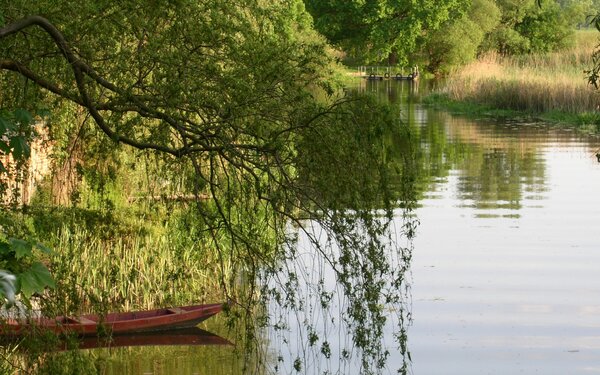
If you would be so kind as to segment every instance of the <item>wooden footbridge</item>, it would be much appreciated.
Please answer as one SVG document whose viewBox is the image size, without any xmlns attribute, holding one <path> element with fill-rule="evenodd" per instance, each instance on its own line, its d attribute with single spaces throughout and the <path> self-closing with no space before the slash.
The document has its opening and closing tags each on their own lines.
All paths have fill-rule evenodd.
<svg viewBox="0 0 600 375">
<path fill-rule="evenodd" d="M 358 76 L 362 77 L 369 80 L 395 80 L 414 81 L 418 80 L 419 76 L 419 70 L 417 66 L 410 69 L 410 72 L 405 74 L 402 69 L 398 71 L 391 67 L 382 67 L 362 66 L 358 68 Z"/>
</svg>

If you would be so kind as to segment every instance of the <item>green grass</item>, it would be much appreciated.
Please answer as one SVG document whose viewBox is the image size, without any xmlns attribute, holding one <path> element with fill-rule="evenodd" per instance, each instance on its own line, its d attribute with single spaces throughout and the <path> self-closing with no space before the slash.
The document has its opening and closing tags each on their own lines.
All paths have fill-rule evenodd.
<svg viewBox="0 0 600 375">
<path fill-rule="evenodd" d="M 50 256 L 45 255 L 42 260 L 50 269 L 58 287 L 47 294 L 43 306 L 48 315 L 73 314 L 82 312 L 143 309 L 171 305 L 225 301 L 221 281 L 230 279 L 232 273 L 231 258 L 225 245 L 218 251 L 202 232 L 202 224 L 194 218 L 195 210 L 182 203 L 172 203 L 168 209 L 157 203 L 155 208 L 134 205 L 113 210 L 101 210 L 71 207 L 28 207 L 27 211 L 15 217 L 53 251 Z"/>
<path fill-rule="evenodd" d="M 453 111 L 504 117 L 533 117 L 560 123 L 569 123 L 588 126 L 597 124 L 600 99 L 599 92 L 589 85 L 584 71 L 590 68 L 592 64 L 591 56 L 598 38 L 597 33 L 589 31 L 579 31 L 577 36 L 575 45 L 571 48 L 560 52 L 507 57 L 491 54 L 481 57 L 476 61 L 452 73 L 435 95 L 430 98 L 429 102 L 435 101 Z"/>
<path fill-rule="evenodd" d="M 158 306 L 220 301 L 223 297 L 214 292 L 219 289 L 219 269 L 214 265 L 218 264 L 209 251 L 200 245 L 191 245 L 186 248 L 172 245 L 177 241 L 168 233 L 158 236 L 139 236 L 127 239 L 117 238 L 111 241 L 102 241 L 92 233 L 81 230 L 63 228 L 51 263 L 53 272 L 59 284 L 56 293 L 61 294 L 55 301 L 65 301 L 64 310 L 71 310 L 76 306 L 86 308 L 89 303 L 101 305 L 103 309 L 118 308 L 128 310 Z"/>
<path fill-rule="evenodd" d="M 499 108 L 494 107 L 489 104 L 477 102 L 453 100 L 447 94 L 441 93 L 434 93 L 429 95 L 424 99 L 424 103 L 435 108 L 446 110 L 454 114 L 464 115 L 470 117 L 481 117 L 501 119 L 510 119 L 528 121 L 541 121 L 558 125 L 575 126 L 583 130 L 594 132 L 600 132 L 600 112 L 587 112 L 573 113 L 557 110 L 552 110 L 541 112 Z"/>
</svg>

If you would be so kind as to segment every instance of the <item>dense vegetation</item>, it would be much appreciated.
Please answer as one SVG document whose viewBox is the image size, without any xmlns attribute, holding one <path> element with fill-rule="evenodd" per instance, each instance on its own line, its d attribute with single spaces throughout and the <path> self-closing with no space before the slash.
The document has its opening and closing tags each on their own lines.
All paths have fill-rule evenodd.
<svg viewBox="0 0 600 375">
<path fill-rule="evenodd" d="M 22 1 L 0 4 L 0 113 L 3 135 L 3 199 L 0 241 L 2 252 L 1 267 L 16 274 L 21 301 L 39 303 L 46 314 L 71 314 L 89 310 L 106 311 L 204 301 L 234 301 L 230 317 L 245 342 L 254 344 L 265 321 L 264 304 L 272 297 L 284 306 L 296 306 L 296 272 L 284 272 L 285 263 L 295 260 L 298 238 L 303 233 L 335 271 L 352 317 L 353 342 L 361 351 L 365 372 L 383 367 L 387 355 L 380 338 L 386 319 L 381 304 L 401 302 L 404 268 L 409 254 L 393 241 L 389 220 L 400 199 L 408 210 L 412 204 L 410 157 L 389 158 L 383 141 L 385 134 L 403 132 L 394 113 L 367 97 L 344 94 L 336 75 L 339 70 L 328 43 L 315 31 L 301 1 L 164 1 L 150 7 L 135 1 L 97 1 L 74 4 L 68 1 Z M 51 172 L 38 182 L 34 195 L 25 197 L 32 149 L 49 161 Z M 323 289 L 314 307 L 328 308 L 322 297 L 331 292 Z M 28 359 L 42 368 L 52 363 L 35 356 Z M 311 228 L 317 225 L 329 239 L 325 244 Z M 312 342 L 326 345 L 327 336 L 317 337 Z M 246 347 L 248 358 L 256 347 Z M 270 283 L 283 277 L 290 281 Z M 371 213 L 377 207 L 384 215 Z"/>
<path fill-rule="evenodd" d="M 519 56 L 502 56 L 495 54 L 489 54 L 453 72 L 427 101 L 432 104 L 450 109 L 456 112 L 507 117 L 533 117 L 556 123 L 562 123 L 582 126 L 588 130 L 597 131 L 600 119 L 597 112 L 598 94 L 594 87 L 589 84 L 585 71 L 594 65 L 592 57 L 598 36 L 593 30 L 577 31 L 574 46 L 560 52 Z"/>
<path fill-rule="evenodd" d="M 447 29 L 437 42 L 430 56 L 436 56 L 436 51 L 447 51 L 440 59 L 430 58 L 430 70 L 442 73 L 447 77 L 435 94 L 427 101 L 460 112 L 517 117 L 534 117 L 553 122 L 581 125 L 595 132 L 599 126 L 597 85 L 598 77 L 598 33 L 590 27 L 598 27 L 597 14 L 600 4 L 590 1 L 546 1 L 526 2 L 498 1 L 494 12 L 494 5 L 489 1 L 485 19 L 490 21 L 494 13 L 499 15 L 496 25 L 487 34 L 470 32 L 470 38 L 460 31 L 464 28 Z M 450 44 L 446 35 L 455 35 Z M 474 1 L 472 10 L 479 9 Z M 477 34 L 480 38 L 474 39 Z"/>
<path fill-rule="evenodd" d="M 597 97 L 587 82 L 597 86 L 599 73 L 598 52 L 593 52 L 598 35 L 589 28 L 600 26 L 597 15 L 600 3 L 594 0 L 577 1 L 563 0 L 496 0 L 408 2 L 391 1 L 353 1 L 347 2 L 325 1 L 307 1 L 307 8 L 315 18 L 315 26 L 333 44 L 345 52 L 345 62 L 352 64 L 385 64 L 398 71 L 407 66 L 422 65 L 426 71 L 437 76 L 449 77 L 442 86 L 442 95 L 435 96 L 429 101 L 448 104 L 447 100 L 474 103 L 490 108 L 526 111 L 538 115 L 543 112 L 553 112 L 551 118 L 594 125 L 598 120 L 594 113 L 597 108 Z M 473 109 L 481 112 L 481 106 Z M 418 12 L 427 9 L 422 15 Z"/>
<path fill-rule="evenodd" d="M 279 193 L 285 187 L 286 194 L 294 193 L 292 166 L 298 154 L 297 141 L 343 102 L 334 99 L 318 101 L 313 98 L 320 92 L 332 92 L 330 60 L 325 43 L 303 23 L 302 3 L 296 2 L 298 14 L 283 12 L 284 4 L 261 4 L 233 7 L 226 1 L 164 3 L 161 7 L 145 7 L 136 2 L 116 4 L 97 2 L 74 6 L 67 2 L 23 2 L 4 6 L 2 37 L 3 109 L 35 114 L 39 108 L 53 108 L 47 126 L 55 143 L 52 152 L 58 165 L 71 158 L 80 183 L 68 190 L 68 205 L 110 211 L 131 197 L 158 191 L 157 195 L 212 197 L 211 204 L 197 204 L 199 232 L 210 234 L 212 246 L 255 244 L 242 224 L 232 218 L 236 211 L 273 209 L 287 212 L 298 197 Z M 138 186 L 127 186 L 128 182 L 118 180 L 127 169 L 138 171 L 143 168 L 153 179 L 135 179 Z M 16 156 L 24 154 L 11 139 L 9 152 Z M 233 207 L 237 194 L 247 197 L 242 207 Z M 100 198 L 86 197 L 86 187 L 99 193 Z M 30 124 L 17 118 L 14 124 L 25 129 Z M 111 198 L 111 190 L 128 195 Z M 223 240 L 219 233 L 224 229 L 230 235 Z"/>
<path fill-rule="evenodd" d="M 410 244 L 400 246 L 390 222 L 396 208 L 405 209 L 405 225 L 396 232 L 411 239 L 415 219 L 408 214 L 414 205 L 418 169 L 414 138 L 395 109 L 362 95 L 345 92 L 340 61 L 396 65 L 419 64 L 437 75 L 453 74 L 455 84 L 444 89 L 458 100 L 480 100 L 498 107 L 592 112 L 597 102 L 577 72 L 591 67 L 591 82 L 598 83 L 598 55 L 593 56 L 595 33 L 583 47 L 573 48 L 576 27 L 588 27 L 589 17 L 600 5 L 596 0 L 575 1 L 493 0 L 324 0 L 173 0 L 148 4 L 132 1 L 0 0 L 0 270 L 0 285 L 9 304 L 16 298 L 29 307 L 38 303 L 46 314 L 69 314 L 92 310 L 100 312 L 216 300 L 234 302 L 230 317 L 246 343 L 257 343 L 264 324 L 279 327 L 275 318 L 264 315 L 269 300 L 296 310 L 329 309 L 333 297 L 320 272 L 310 289 L 313 302 L 297 300 L 303 268 L 299 268 L 298 242 L 306 241 L 332 271 L 343 295 L 347 323 L 365 373 L 381 371 L 389 354 L 381 342 L 388 304 L 397 316 L 396 339 L 406 363 L 398 372 L 408 372 L 403 300 L 405 271 L 410 259 Z M 318 334 L 310 328 L 310 344 L 329 357 L 327 333 Z M 51 362 L 36 356 L 15 359 L 43 372 Z M 563 66 L 572 66 L 567 77 L 547 83 Z M 47 171 L 39 174 L 32 166 L 47 160 Z M 252 360 L 253 370 L 262 373 L 264 364 Z M 248 359 L 258 349 L 248 345 Z"/>
<path fill-rule="evenodd" d="M 436 30 L 445 22 L 454 17 L 469 3 L 465 0 L 423 0 L 413 1 L 391 0 L 382 1 L 372 0 L 364 1 L 354 0 L 350 1 L 338 0 L 309 0 L 306 7 L 315 19 L 315 27 L 334 44 L 342 48 L 345 52 L 363 59 L 367 62 L 374 62 L 386 60 L 392 65 L 399 63 L 406 64 L 410 56 L 418 49 L 418 45 L 422 36 L 431 31 Z"/>
<path fill-rule="evenodd" d="M 347 61 L 357 64 L 377 63 L 406 66 L 411 63 L 425 66 L 433 74 L 446 74 L 452 69 L 473 61 L 476 57 L 489 52 L 494 52 L 505 56 L 558 51 L 572 45 L 574 28 L 588 27 L 591 15 L 595 14 L 600 4 L 591 0 L 582 1 L 490 0 L 435 0 L 411 2 L 398 0 L 378 1 L 330 1 L 307 1 L 307 8 L 315 20 L 315 26 L 330 42 L 344 51 Z"/>
<path fill-rule="evenodd" d="M 477 57 L 491 52 L 506 56 L 539 53 L 555 52 L 569 48 L 574 42 L 574 31 L 576 27 L 585 27 L 589 21 L 589 15 L 594 13 L 598 5 L 591 2 L 546 1 L 539 4 L 534 0 L 524 1 L 505 0 L 501 1 L 479 0 L 472 2 L 470 9 L 460 17 L 448 21 L 440 31 L 425 43 L 428 68 L 434 73 L 447 73 L 452 69 L 473 61 Z"/>
</svg>

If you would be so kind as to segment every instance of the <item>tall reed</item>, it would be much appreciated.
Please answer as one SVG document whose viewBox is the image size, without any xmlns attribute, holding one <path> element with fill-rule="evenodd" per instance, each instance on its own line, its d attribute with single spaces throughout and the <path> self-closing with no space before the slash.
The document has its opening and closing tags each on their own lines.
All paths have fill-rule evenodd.
<svg viewBox="0 0 600 375">
<path fill-rule="evenodd" d="M 488 54 L 452 74 L 440 91 L 453 100 L 472 102 L 502 109 L 522 110 L 536 112 L 558 111 L 572 113 L 593 112 L 599 110 L 600 96 L 587 82 L 585 71 L 591 67 L 591 56 L 594 48 L 595 34 L 586 31 L 578 33 L 577 43 L 571 49 L 555 53 L 505 57 L 495 54 Z"/>
<path fill-rule="evenodd" d="M 112 241 L 103 241 L 94 234 L 83 229 L 71 229 L 63 228 L 51 263 L 53 273 L 59 284 L 54 300 L 63 306 L 55 306 L 60 310 L 72 312 L 78 309 L 120 309 L 127 310 L 159 306 L 220 300 L 219 283 L 221 272 L 229 272 L 214 266 L 218 263 L 214 254 L 196 243 L 188 247 L 174 246 L 178 241 L 168 233 L 158 235 L 142 235 L 127 239 L 118 238 Z"/>
</svg>

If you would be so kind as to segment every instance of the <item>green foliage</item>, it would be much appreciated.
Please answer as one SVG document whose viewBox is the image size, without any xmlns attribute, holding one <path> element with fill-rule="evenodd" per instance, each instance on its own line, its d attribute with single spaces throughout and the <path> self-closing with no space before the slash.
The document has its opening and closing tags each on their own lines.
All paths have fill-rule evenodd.
<svg viewBox="0 0 600 375">
<path fill-rule="evenodd" d="M 20 283 L 20 291 L 25 298 L 30 298 L 35 293 L 43 293 L 46 288 L 55 288 L 55 282 L 52 276 L 46 267 L 46 266 L 39 262 L 33 262 L 30 268 L 18 274 L 18 279 Z"/>
<path fill-rule="evenodd" d="M 45 360 L 40 361 L 39 367 L 36 372 L 37 374 L 54 375 L 70 375 L 75 374 L 90 375 L 99 374 L 98 361 L 96 356 L 85 351 L 73 350 L 69 350 L 61 353 L 54 353 Z"/>
<path fill-rule="evenodd" d="M 568 18 L 568 14 L 554 1 L 542 2 L 539 6 L 534 0 L 503 0 L 498 2 L 502 15 L 500 24 L 487 38 L 481 49 L 485 51 L 494 50 L 504 55 L 557 51 L 566 47 L 572 42 L 573 34 L 573 22 Z"/>
<path fill-rule="evenodd" d="M 391 190 L 390 180 L 395 172 L 400 174 L 403 166 L 397 166 L 396 170 L 388 164 L 395 160 L 388 155 L 393 146 L 386 144 L 387 137 L 398 136 L 405 129 L 399 120 L 399 114 L 388 106 L 380 104 L 373 97 L 363 97 L 358 95 L 348 99 L 339 110 L 321 119 L 321 126 L 305 130 L 301 139 L 297 142 L 298 154 L 296 162 L 299 178 L 311 198 L 322 208 L 336 212 L 346 210 L 367 211 L 375 207 L 390 209 L 385 205 L 398 200 L 397 192 Z M 340 174 L 341 169 L 347 173 Z"/>
<path fill-rule="evenodd" d="M 390 219 L 397 204 L 410 205 L 414 197 L 413 184 L 414 180 L 411 149 L 407 141 L 410 137 L 406 125 L 400 121 L 400 115 L 395 109 L 380 102 L 374 98 L 355 95 L 347 98 L 340 108 L 322 119 L 322 126 L 303 132 L 303 137 L 298 143 L 298 174 L 307 198 L 315 208 L 311 216 L 314 221 L 296 222 L 297 227 L 306 228 L 299 236 L 327 238 L 321 241 L 312 240 L 310 249 L 302 248 L 314 262 L 313 266 L 295 260 L 304 256 L 294 247 L 288 252 L 279 255 L 281 261 L 275 264 L 275 269 L 267 269 L 267 275 L 278 277 L 277 268 L 284 266 L 288 271 L 286 284 L 262 288 L 263 296 L 283 300 L 283 306 L 291 307 L 292 313 L 297 309 L 311 311 L 329 311 L 332 298 L 344 300 L 342 318 L 354 345 L 360 352 L 361 373 L 376 373 L 384 368 L 388 354 L 380 339 L 388 319 L 384 306 L 391 303 L 401 307 L 404 283 L 405 266 L 410 263 L 411 250 L 391 246 Z M 331 354 L 326 335 L 321 338 L 309 328 L 308 336 L 314 350 L 327 359 Z M 326 285 L 328 280 L 318 277 L 329 272 L 335 275 L 339 289 L 331 291 Z M 403 230 L 406 236 L 412 237 L 409 223 Z M 303 284 L 304 280 L 315 280 L 307 289 Z M 395 310 L 400 316 L 404 310 L 400 307 Z M 298 295 L 297 290 L 309 290 L 305 293 Z M 302 366 L 302 362 L 295 361 L 294 365 Z M 409 354 L 403 351 L 404 361 Z"/>
<path fill-rule="evenodd" d="M 17 275 L 15 289 L 11 282 L 3 282 L 0 292 L 7 299 L 9 303 L 13 303 L 15 293 L 20 293 L 26 302 L 35 293 L 43 293 L 46 288 L 55 286 L 54 280 L 45 265 L 37 261 L 38 255 L 44 253 L 48 254 L 50 250 L 42 244 L 34 240 L 30 230 L 21 231 L 13 220 L 19 220 L 3 211 L 4 216 L 0 222 L 0 268 L 7 270 L 12 273 Z M 4 155 L 12 157 L 12 168 L 19 168 L 30 156 L 30 149 L 29 142 L 34 133 L 32 129 L 33 117 L 29 112 L 23 109 L 17 109 L 13 111 L 0 110 L 0 156 Z M 0 161 L 0 179 L 4 181 L 10 178 L 14 178 L 14 174 L 10 171 Z M 3 275 L 3 280 L 10 280 L 10 275 Z M 0 192 L 5 193 L 5 187 L 0 187 Z M 6 199 L 2 193 L 2 200 Z"/>
<path fill-rule="evenodd" d="M 467 12 L 461 16 L 446 21 L 440 29 L 430 34 L 429 38 L 424 40 L 423 51 L 426 57 L 429 70 L 437 74 L 448 74 L 453 68 L 465 65 L 486 52 L 496 52 L 502 55 L 518 55 L 549 52 L 563 50 L 574 43 L 574 35 L 573 28 L 576 16 L 568 11 L 576 6 L 570 3 L 561 5 L 552 1 L 538 3 L 532 0 L 503 0 L 499 1 L 477 0 L 472 2 Z"/>
<path fill-rule="evenodd" d="M 13 111 L 9 111 L 5 109 L 0 109 L 0 156 L 4 156 L 11 155 L 17 164 L 23 163 L 30 155 L 30 148 L 29 144 L 30 140 L 33 135 L 33 127 L 32 129 L 33 118 L 30 112 L 19 108 Z M 0 175 L 8 172 L 7 168 L 0 159 Z"/>
<path fill-rule="evenodd" d="M 467 6 L 468 2 L 463 0 L 420 0 L 416 1 L 400 0 L 306 0 L 307 8 L 315 20 L 315 27 L 333 43 L 349 53 L 363 56 L 366 62 L 381 61 L 392 55 L 392 60 L 399 59 L 400 63 L 406 64 L 411 53 L 417 49 L 417 40 L 426 33 L 438 29 L 446 20 L 459 16 L 461 11 Z M 397 62 L 391 61 L 392 65 Z"/>
<path fill-rule="evenodd" d="M 585 71 L 588 76 L 588 82 L 592 85 L 597 89 L 599 88 L 600 78 L 600 45 L 598 45 L 592 56 L 592 65 L 590 69 Z M 591 24 L 600 32 L 600 11 L 591 19 Z"/>
<path fill-rule="evenodd" d="M 56 51 L 58 42 L 47 36 L 36 39 L 37 45 L 29 45 L 30 41 L 11 34 L 11 43 L 3 43 L 2 55 L 9 57 L 12 65 L 26 60 L 32 73 L 28 76 L 39 86 L 43 81 L 50 90 L 64 99 L 81 104 L 79 89 L 94 100 L 87 105 L 92 117 L 112 140 L 126 143 L 142 149 L 152 148 L 179 156 L 197 152 L 226 149 L 237 153 L 237 146 L 256 141 L 261 147 L 261 137 L 251 125 L 289 111 L 291 103 L 302 103 L 307 83 L 329 89 L 330 83 L 323 79 L 331 69 L 327 47 L 314 31 L 307 29 L 307 16 L 299 1 L 292 1 L 296 14 L 288 15 L 288 1 L 253 4 L 234 4 L 229 1 L 187 1 L 144 8 L 136 1 L 100 4 L 45 1 L 31 2 L 24 1 L 21 7 L 13 8 L 7 18 L 13 21 L 35 14 L 44 14 L 49 22 L 33 19 L 50 27 L 56 27 L 71 53 L 77 52 L 85 66 L 75 67 Z M 90 78 L 86 85 L 79 85 L 72 79 L 74 67 Z M 89 72 L 96 61 L 102 61 L 97 71 Z M 31 24 L 37 33 L 42 33 L 37 24 Z"/>
<path fill-rule="evenodd" d="M 516 55 L 528 53 L 531 49 L 531 45 L 528 39 L 512 28 L 501 26 L 494 30 L 490 35 L 483 46 L 483 49 L 487 51 L 494 50 L 503 55 Z"/>
<path fill-rule="evenodd" d="M 571 49 L 553 53 L 534 54 L 513 56 L 501 56 L 497 54 L 489 54 L 461 69 L 454 72 L 444 84 L 442 90 L 454 100 L 482 103 L 488 106 L 500 109 L 521 110 L 537 113 L 544 113 L 550 111 L 558 111 L 566 113 L 577 114 L 596 111 L 598 103 L 596 94 L 582 78 L 582 73 L 591 62 L 591 55 L 595 43 L 593 31 L 577 31 L 577 44 Z"/>
<path fill-rule="evenodd" d="M 223 300 L 222 293 L 219 289 L 221 279 L 218 265 L 217 254 L 198 243 L 185 247 L 178 243 L 176 235 L 181 233 L 167 231 L 160 235 L 142 235 L 108 241 L 99 239 L 96 233 L 74 229 L 70 230 L 65 228 L 61 234 L 52 260 L 53 272 L 57 277 L 59 288 L 52 293 L 53 301 L 48 302 L 48 307 L 58 314 L 80 310 L 84 307 L 100 311 L 129 310 L 149 308 L 157 306 L 182 305 L 206 301 Z M 227 257 L 224 262 L 231 265 L 231 260 Z M 85 300 L 89 306 L 82 306 Z"/>
<path fill-rule="evenodd" d="M 565 14 L 565 17 L 571 25 L 579 28 L 589 26 L 590 21 L 589 17 L 595 13 L 600 6 L 600 2 L 597 0 L 557 0 L 557 3 Z"/>
<path fill-rule="evenodd" d="M 328 233 L 327 245 L 308 233 L 310 239 L 335 267 L 348 300 L 349 325 L 368 368 L 381 368 L 387 356 L 381 342 L 385 320 L 380 304 L 399 301 L 404 274 L 411 256 L 392 242 L 390 221 L 398 199 L 411 200 L 410 150 L 393 160 L 389 145 L 405 140 L 389 129 L 400 129 L 398 114 L 360 96 L 343 96 L 330 76 L 337 68 L 327 43 L 310 26 L 310 18 L 299 0 L 258 1 L 228 0 L 160 2 L 150 7 L 133 0 L 84 2 L 19 0 L 18 6 L 5 7 L 7 24 L 0 32 L 0 85 L 26 77 L 28 90 L 3 91 L 3 100 L 42 103 L 55 109 L 51 133 L 60 143 L 58 160 L 74 159 L 80 183 L 72 209 L 30 208 L 37 233 L 49 233 L 58 250 L 51 269 L 59 276 L 55 307 L 68 312 L 81 308 L 105 309 L 167 303 L 206 294 L 221 299 L 231 297 L 249 313 L 256 312 L 263 287 L 281 280 L 282 264 L 295 259 L 297 239 L 311 219 Z M 362 41 L 369 45 L 369 54 L 400 53 L 414 49 L 417 34 L 436 28 L 466 2 L 455 0 L 420 1 L 346 2 L 367 16 Z M 298 290 L 283 285 L 281 304 L 292 305 Z M 25 278 L 28 292 L 46 280 L 44 275 Z M 198 289 L 184 287 L 191 278 L 198 281 Z M 96 125 L 95 131 L 86 128 L 88 115 Z M 43 197 L 33 203 L 53 203 L 51 198 Z M 398 189 L 391 189 L 394 181 L 402 181 Z M 208 292 L 201 287 L 207 283 L 214 287 Z M 248 341 L 261 336 L 247 333 Z M 79 306 L 89 300 L 92 306 Z"/>
<path fill-rule="evenodd" d="M 500 20 L 500 11 L 494 2 L 490 0 L 474 0 L 471 5 L 470 9 L 462 16 L 448 21 L 428 39 L 424 48 L 427 54 L 429 72 L 445 74 L 449 72 L 452 68 L 463 65 L 475 59 L 480 46 L 488 32 L 489 32 L 497 26 Z"/>
<path fill-rule="evenodd" d="M 502 12 L 502 17 L 501 24 L 511 28 L 522 22 L 529 12 L 531 12 L 534 7 L 538 6 L 534 0 L 498 0 L 497 3 Z"/>
<path fill-rule="evenodd" d="M 434 93 L 427 96 L 424 100 L 426 104 L 457 114 L 463 115 L 474 119 L 483 117 L 504 120 L 508 119 L 525 122 L 536 121 L 540 121 L 558 126 L 577 127 L 578 131 L 593 133 L 598 133 L 600 130 L 600 115 L 596 112 L 585 112 L 573 113 L 557 110 L 546 111 L 541 113 L 524 110 L 519 110 L 500 108 L 492 104 L 480 103 L 473 101 L 458 101 L 450 99 L 447 94 L 439 93 Z"/>
<path fill-rule="evenodd" d="M 145 235 L 152 230 L 152 223 L 158 220 L 151 212 L 145 212 L 123 207 L 118 210 L 109 210 L 73 207 L 32 207 L 27 211 L 38 235 L 48 239 L 53 247 L 56 243 L 56 236 L 64 228 L 77 228 L 83 231 L 88 231 L 96 233 L 99 240 L 106 241 L 118 238 L 127 238 L 137 234 Z"/>
<path fill-rule="evenodd" d="M 0 268 L 7 270 L 17 276 L 16 288 L 16 292 L 20 293 L 26 303 L 34 293 L 42 294 L 47 288 L 55 288 L 55 282 L 48 269 L 40 260 L 52 252 L 49 248 L 34 239 L 35 237 L 33 229 L 18 216 L 5 211 L 3 211 L 3 217 L 0 221 Z"/>
<path fill-rule="evenodd" d="M 529 52 L 548 52 L 560 50 L 565 48 L 572 44 L 574 34 L 571 25 L 565 15 L 563 10 L 555 3 L 550 2 L 540 7 L 534 7 L 532 11 L 526 15 L 520 23 L 515 25 L 515 29 L 529 41 L 530 45 Z"/>
</svg>

